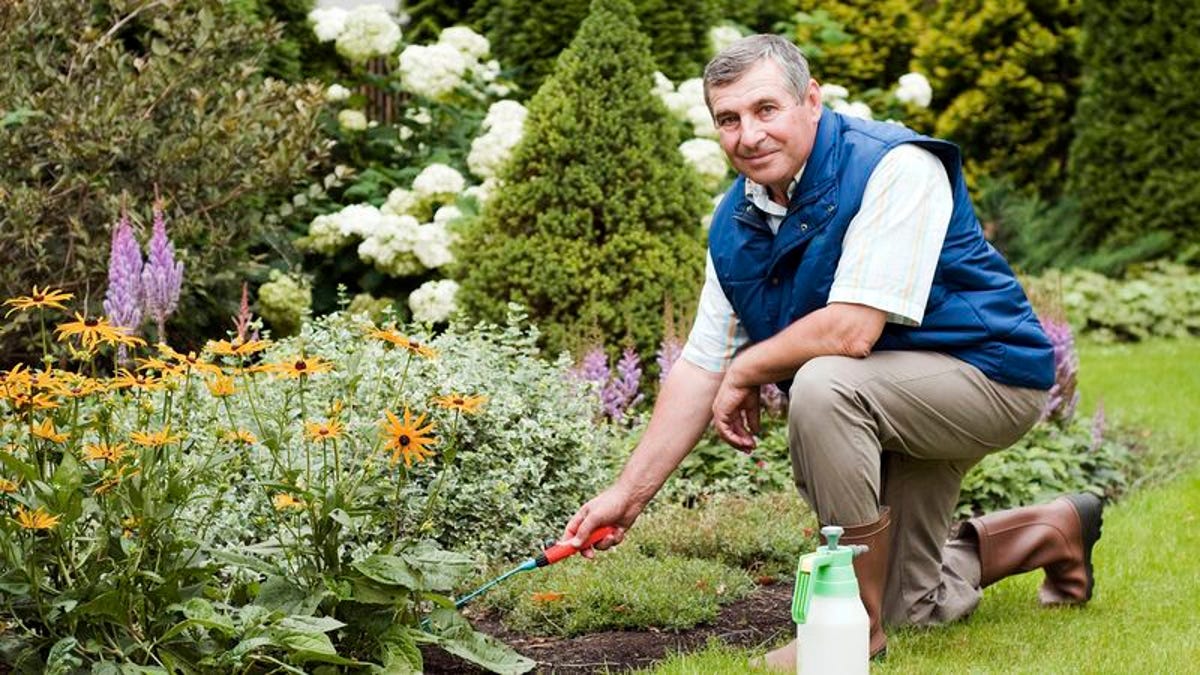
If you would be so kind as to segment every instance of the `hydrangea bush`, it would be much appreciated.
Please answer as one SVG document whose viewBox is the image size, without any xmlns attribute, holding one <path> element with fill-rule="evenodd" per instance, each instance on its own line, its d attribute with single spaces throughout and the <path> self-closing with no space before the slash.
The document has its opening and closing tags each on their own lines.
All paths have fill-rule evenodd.
<svg viewBox="0 0 1200 675">
<path fill-rule="evenodd" d="M 295 243 L 307 256 L 304 268 L 315 277 L 313 307 L 318 313 L 332 310 L 336 300 L 333 290 L 339 282 L 355 292 L 369 293 L 380 301 L 403 301 L 409 315 L 434 324 L 448 321 L 456 309 L 454 284 L 442 279 L 442 268 L 452 262 L 457 219 L 475 212 L 496 188 L 495 175 L 521 137 L 525 109 L 520 103 L 503 98 L 511 93 L 486 39 L 466 26 L 445 27 L 431 44 L 406 44 L 396 19 L 377 7 L 349 10 L 334 8 L 314 10 L 309 17 L 318 39 L 334 43 L 347 62 L 340 81 L 329 83 L 325 96 L 330 105 L 326 128 L 332 140 L 336 169 L 281 210 L 306 231 Z M 391 96 L 396 107 L 392 118 L 372 119 L 379 112 L 366 94 L 373 90 Z M 380 57 L 396 64 L 394 72 L 382 75 L 364 65 Z"/>
</svg>

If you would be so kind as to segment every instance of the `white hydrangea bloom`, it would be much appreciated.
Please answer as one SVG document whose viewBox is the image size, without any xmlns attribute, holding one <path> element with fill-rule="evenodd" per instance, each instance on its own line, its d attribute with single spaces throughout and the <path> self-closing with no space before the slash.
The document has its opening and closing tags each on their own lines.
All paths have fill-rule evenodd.
<svg viewBox="0 0 1200 675">
<path fill-rule="evenodd" d="M 711 52 L 714 55 L 722 51 L 738 40 L 742 38 L 742 32 L 736 27 L 729 24 L 722 24 L 712 27 L 709 31 L 708 35 Z"/>
<path fill-rule="evenodd" d="M 491 105 L 481 127 L 485 133 L 473 139 L 467 159 L 468 167 L 473 174 L 484 179 L 494 176 L 511 155 L 513 149 L 522 138 L 524 122 L 527 116 L 527 109 L 517 101 L 503 100 Z"/>
<path fill-rule="evenodd" d="M 446 279 L 427 282 L 412 292 L 409 297 L 408 303 L 415 321 L 424 322 L 439 322 L 447 320 L 457 309 L 455 299 L 459 286 L 455 281 Z"/>
<path fill-rule="evenodd" d="M 423 126 L 431 124 L 432 120 L 432 116 L 429 109 L 423 106 L 416 106 L 418 107 L 410 108 L 405 114 L 406 118 L 418 124 Z"/>
<path fill-rule="evenodd" d="M 410 45 L 401 52 L 399 68 L 402 80 L 406 88 L 413 93 L 432 99 L 438 99 L 446 96 L 463 84 L 463 76 L 470 64 L 462 52 L 448 44 L 439 43 L 430 46 Z"/>
<path fill-rule="evenodd" d="M 932 88 L 927 78 L 919 73 L 911 72 L 899 77 L 899 86 L 895 93 L 896 98 L 902 102 L 909 103 L 921 108 L 927 108 L 930 104 L 932 97 Z"/>
<path fill-rule="evenodd" d="M 343 232 L 336 215 L 330 214 L 316 216 L 310 224 L 308 235 L 298 240 L 297 245 L 303 249 L 327 255 L 331 255 L 335 253 L 350 241 L 350 237 Z"/>
<path fill-rule="evenodd" d="M 393 276 L 408 276 L 421 273 L 424 269 L 414 252 L 417 243 L 420 224 L 416 218 L 407 215 L 381 214 L 375 229 L 358 247 L 358 255 L 364 262 L 371 263 L 380 271 Z"/>
<path fill-rule="evenodd" d="M 340 126 L 345 129 L 353 131 L 360 131 L 368 128 L 368 121 L 364 113 L 360 111 L 350 109 L 346 109 L 339 112 L 337 119 Z"/>
<path fill-rule="evenodd" d="M 379 229 L 383 215 L 380 210 L 368 203 L 348 205 L 332 216 L 344 237 L 350 236 L 367 237 L 371 236 Z"/>
<path fill-rule="evenodd" d="M 832 107 L 834 101 L 845 100 L 849 98 L 849 92 L 847 88 L 843 86 L 834 84 L 825 84 L 820 86 L 820 90 L 823 102 Z"/>
<path fill-rule="evenodd" d="M 705 105 L 703 82 L 701 78 L 691 78 L 680 83 L 677 89 L 678 93 L 685 97 L 688 102 L 688 108 L 698 105 Z"/>
<path fill-rule="evenodd" d="M 870 108 L 867 104 L 860 101 L 856 101 L 848 103 L 844 101 L 834 101 L 834 103 L 830 106 L 832 110 L 847 116 L 865 119 L 872 119 L 872 112 Z"/>
<path fill-rule="evenodd" d="M 381 5 L 370 4 L 357 7 L 346 17 L 343 30 L 337 37 L 335 46 L 339 54 L 353 62 L 362 62 L 374 57 L 387 55 L 393 52 L 401 40 L 401 30 L 392 17 Z"/>
<path fill-rule="evenodd" d="M 447 224 L 462 217 L 463 213 L 459 208 L 453 205 L 446 205 L 437 209 L 434 214 L 433 223 Z"/>
<path fill-rule="evenodd" d="M 318 8 L 313 10 L 308 14 L 308 18 L 313 24 L 314 33 L 320 42 L 329 42 L 335 40 L 343 32 L 348 13 L 344 8 Z"/>
<path fill-rule="evenodd" d="M 389 194 L 384 205 L 380 209 L 384 214 L 405 215 L 411 215 L 418 210 L 420 203 L 420 197 L 408 189 L 400 188 L 395 188 Z"/>
<path fill-rule="evenodd" d="M 338 102 L 343 101 L 349 98 L 352 92 L 347 88 L 340 84 L 334 83 L 327 88 L 324 97 L 327 102 Z"/>
<path fill-rule="evenodd" d="M 412 189 L 421 198 L 447 197 L 456 195 L 464 190 L 466 183 L 465 179 L 457 170 L 445 164 L 435 163 L 424 168 L 418 176 L 414 179 Z"/>
<path fill-rule="evenodd" d="M 490 50 L 490 45 L 487 39 L 466 26 L 453 26 L 445 29 L 440 33 L 438 42 L 452 47 L 472 60 L 477 61 L 487 56 Z"/>
<path fill-rule="evenodd" d="M 718 143 L 709 139 L 695 138 L 683 142 L 678 148 L 685 159 L 699 174 L 708 190 L 715 190 L 726 175 L 728 168 L 725 155 Z"/>
<path fill-rule="evenodd" d="M 705 104 L 692 106 L 687 112 L 686 119 L 693 127 L 693 133 L 696 137 L 718 139 L 718 133 L 710 112 Z"/>
<path fill-rule="evenodd" d="M 452 234 L 448 231 L 445 222 L 436 222 L 420 225 L 413 247 L 413 251 L 418 259 L 425 267 L 433 269 L 451 263 L 454 259 L 450 249 L 452 242 Z"/>
</svg>

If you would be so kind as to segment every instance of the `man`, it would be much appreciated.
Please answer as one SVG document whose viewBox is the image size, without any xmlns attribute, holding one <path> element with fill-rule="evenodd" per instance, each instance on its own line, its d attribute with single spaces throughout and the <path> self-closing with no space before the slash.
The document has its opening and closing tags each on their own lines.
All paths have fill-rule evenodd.
<svg viewBox="0 0 1200 675">
<path fill-rule="evenodd" d="M 1093 583 L 1090 556 L 1100 528 L 1101 502 L 1088 494 L 971 519 L 947 542 L 962 476 L 985 455 L 1014 443 L 1037 421 L 1054 379 L 1053 350 L 1010 268 L 983 237 L 966 189 L 957 147 L 894 125 L 853 119 L 822 108 L 820 90 L 798 48 L 778 36 L 760 35 L 740 40 L 713 59 L 704 72 L 705 92 L 723 149 L 740 175 L 716 210 L 710 232 L 707 270 L 698 315 L 683 354 L 664 384 L 646 430 L 615 484 L 579 508 L 563 534 L 579 546 L 597 526 L 618 526 L 596 549 L 615 545 L 712 421 L 719 436 L 742 452 L 753 449 L 758 428 L 759 386 L 787 379 L 789 442 L 795 483 L 822 523 L 842 525 L 846 533 L 841 542 L 870 547 L 854 561 L 862 598 L 871 620 L 871 653 L 879 656 L 887 647 L 882 625 L 934 625 L 965 617 L 978 605 L 982 587 L 1013 573 L 1044 568 L 1041 602 L 1082 604 L 1090 598 Z M 766 656 L 767 666 L 794 671 L 795 642 Z"/>
</svg>

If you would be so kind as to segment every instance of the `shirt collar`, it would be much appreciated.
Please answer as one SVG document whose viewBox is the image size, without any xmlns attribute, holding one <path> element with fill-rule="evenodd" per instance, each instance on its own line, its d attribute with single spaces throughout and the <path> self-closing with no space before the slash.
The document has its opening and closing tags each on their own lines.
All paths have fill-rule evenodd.
<svg viewBox="0 0 1200 675">
<path fill-rule="evenodd" d="M 771 200 L 768 188 L 755 182 L 747 177 L 745 181 L 745 197 L 760 210 L 769 215 L 787 215 L 787 206 L 779 204 Z M 804 171 L 805 166 L 802 166 L 789 184 L 786 190 L 786 193 L 789 203 Z"/>
</svg>

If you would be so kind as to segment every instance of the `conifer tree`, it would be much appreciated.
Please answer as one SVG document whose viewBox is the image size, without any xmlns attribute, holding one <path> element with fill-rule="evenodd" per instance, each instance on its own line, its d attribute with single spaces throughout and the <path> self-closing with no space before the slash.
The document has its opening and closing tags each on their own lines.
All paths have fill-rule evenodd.
<svg viewBox="0 0 1200 675">
<path fill-rule="evenodd" d="M 1080 201 L 1084 239 L 1104 251 L 1144 257 L 1162 252 L 1173 236 L 1177 251 L 1193 260 L 1200 258 L 1200 126 L 1196 121 L 1196 110 L 1200 108 L 1200 92 L 1193 81 L 1200 68 L 1200 6 L 1185 0 L 1116 0 L 1085 3 L 1082 50 L 1085 81 L 1075 120 L 1077 134 L 1071 146 L 1069 192 Z"/>
<path fill-rule="evenodd" d="M 502 320 L 510 300 L 523 304 L 537 323 L 551 352 L 576 347 L 599 331 L 611 346 L 629 338 L 644 356 L 651 355 L 661 339 L 663 299 L 684 307 L 693 304 L 702 281 L 704 250 L 698 221 L 709 206 L 697 178 L 678 150 L 677 128 L 652 90 L 653 67 L 647 38 L 638 31 L 633 7 L 628 0 L 594 0 L 592 10 L 552 74 L 529 104 L 524 137 L 500 176 L 501 186 L 463 237 L 459 252 L 460 303 L 477 317 Z"/>
</svg>

